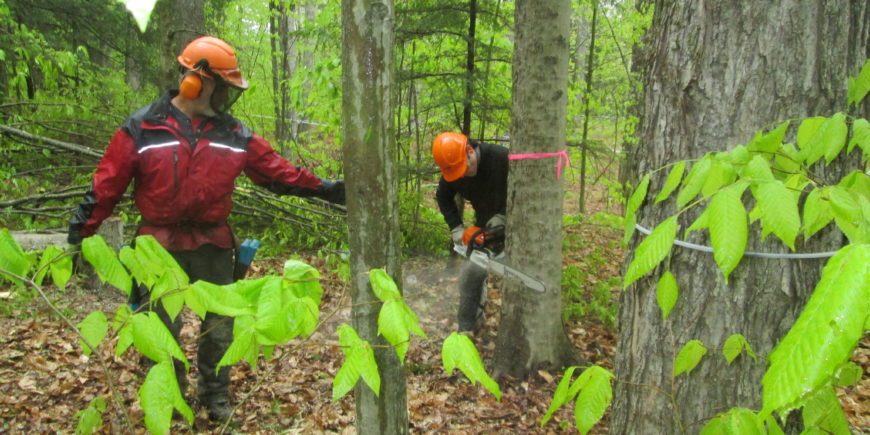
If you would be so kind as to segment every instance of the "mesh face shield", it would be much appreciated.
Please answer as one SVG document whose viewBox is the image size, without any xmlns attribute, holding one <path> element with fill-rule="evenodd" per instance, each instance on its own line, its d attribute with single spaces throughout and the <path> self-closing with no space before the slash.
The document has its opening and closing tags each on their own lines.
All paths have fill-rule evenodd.
<svg viewBox="0 0 870 435">
<path fill-rule="evenodd" d="M 213 110 L 218 113 L 226 113 L 230 108 L 238 99 L 244 91 L 244 90 L 231 85 L 220 78 L 220 76 L 216 76 L 216 86 L 211 96 L 210 103 Z"/>
</svg>

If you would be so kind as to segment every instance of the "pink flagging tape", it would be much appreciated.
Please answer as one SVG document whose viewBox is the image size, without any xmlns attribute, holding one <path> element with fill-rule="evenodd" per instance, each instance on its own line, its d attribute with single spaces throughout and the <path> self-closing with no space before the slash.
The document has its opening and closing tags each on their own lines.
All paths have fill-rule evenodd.
<svg viewBox="0 0 870 435">
<path fill-rule="evenodd" d="M 561 178 L 563 167 L 563 162 L 565 168 L 570 167 L 570 160 L 566 149 L 559 152 L 537 153 L 530 153 L 508 154 L 509 161 L 510 160 L 538 159 L 552 157 L 557 157 L 556 174 L 557 178 Z"/>
</svg>

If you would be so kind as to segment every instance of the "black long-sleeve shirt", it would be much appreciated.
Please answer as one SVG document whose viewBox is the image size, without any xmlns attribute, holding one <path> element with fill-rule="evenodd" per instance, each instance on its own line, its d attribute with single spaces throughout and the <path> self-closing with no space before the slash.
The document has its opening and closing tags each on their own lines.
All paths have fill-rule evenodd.
<svg viewBox="0 0 870 435">
<path fill-rule="evenodd" d="M 508 166 L 508 150 L 501 146 L 484 143 L 478 143 L 477 150 L 479 157 L 478 170 L 475 176 L 460 178 L 451 182 L 446 182 L 441 176 L 437 190 L 436 197 L 439 208 L 447 224 L 451 229 L 463 223 L 462 216 L 462 211 L 458 209 L 454 200 L 456 193 L 460 194 L 471 203 L 475 213 L 475 226 L 485 227 L 486 222 L 496 214 L 506 214 L 506 205 Z"/>
</svg>

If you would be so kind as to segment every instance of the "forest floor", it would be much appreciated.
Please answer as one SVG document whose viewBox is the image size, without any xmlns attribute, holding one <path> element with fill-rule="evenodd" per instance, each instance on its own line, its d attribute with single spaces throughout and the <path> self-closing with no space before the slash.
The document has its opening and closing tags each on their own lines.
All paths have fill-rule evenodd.
<svg viewBox="0 0 870 435">
<path fill-rule="evenodd" d="M 7 291 L 1 289 L 0 330 L 8 331 L 0 337 L 0 433 L 74 433 L 77 415 L 96 395 L 104 396 L 109 406 L 101 433 L 144 433 L 143 414 L 136 393 L 146 372 L 139 364 L 139 355 L 132 350 L 116 359 L 108 346 L 102 346 L 101 358 L 83 356 L 77 339 L 68 326 L 36 298 L 29 303 L 13 303 Z M 479 385 L 472 385 L 460 372 L 444 373 L 440 358 L 440 344 L 456 327 L 458 261 L 447 257 L 417 258 L 406 260 L 403 267 L 404 291 L 428 338 L 413 337 L 406 359 L 410 428 L 412 433 L 476 434 L 481 433 L 575 433 L 572 405 L 563 406 L 545 427 L 539 425 L 546 412 L 562 373 L 539 371 L 526 380 L 500 378 L 501 402 Z M 332 403 L 332 380 L 344 359 L 337 345 L 336 326 L 350 322 L 349 287 L 316 256 L 303 254 L 303 259 L 322 272 L 324 325 L 307 342 L 277 348 L 273 360 L 261 361 L 256 371 L 243 362 L 233 366 L 231 396 L 237 407 L 229 428 L 209 424 L 204 411 L 193 402 L 196 417 L 193 427 L 178 419 L 173 422 L 172 433 L 330 433 L 355 434 L 353 394 Z M 588 269 L 584 282 L 591 287 L 619 275 L 624 253 L 615 244 L 622 232 L 602 224 L 566 225 L 567 236 L 583 241 L 577 251 L 565 256 L 564 263 Z M 616 329 L 593 317 L 569 320 L 564 327 L 581 358 L 612 370 Z M 124 299 L 116 290 L 83 290 L 85 281 L 75 278 L 66 291 L 51 288 L 49 294 L 55 305 L 76 323 L 94 309 L 112 313 Z M 866 337 L 852 359 L 863 367 L 865 375 L 859 384 L 837 391 L 853 428 L 870 428 L 870 338 Z M 491 278 L 485 326 L 473 337 L 486 364 L 492 360 L 499 316 L 501 282 Z M 181 341 L 188 358 L 195 361 L 195 338 L 199 331 L 197 318 L 186 309 Z M 252 271 L 254 276 L 281 269 L 282 260 L 255 261 Z M 123 401 L 123 411 L 112 402 L 107 377 L 111 378 L 118 397 Z M 188 397 L 195 397 L 196 364 L 192 365 Z M 607 415 L 590 433 L 608 433 Z M 595 265 L 583 264 L 585 258 L 600 258 Z M 133 430 L 126 423 L 125 411 L 137 429 Z M 611 292 L 612 304 L 618 297 L 618 287 Z M 98 360 L 109 361 L 108 370 L 104 370 Z"/>
</svg>

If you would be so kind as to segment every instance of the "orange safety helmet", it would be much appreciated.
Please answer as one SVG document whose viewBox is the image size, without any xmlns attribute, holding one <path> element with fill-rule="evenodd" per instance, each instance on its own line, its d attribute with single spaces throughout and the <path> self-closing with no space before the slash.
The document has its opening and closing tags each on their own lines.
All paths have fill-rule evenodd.
<svg viewBox="0 0 870 435">
<path fill-rule="evenodd" d="M 467 168 L 467 150 L 468 140 L 465 134 L 449 132 L 445 132 L 440 134 L 434 139 L 432 147 L 432 154 L 435 161 L 440 168 L 444 179 L 449 182 L 453 181 L 465 175 Z"/>
<path fill-rule="evenodd" d="M 242 77 L 233 48 L 223 40 L 209 36 L 204 36 L 191 41 L 183 50 L 177 58 L 178 63 L 185 68 L 196 73 L 187 75 L 181 82 L 180 91 L 185 97 L 194 98 L 198 95 L 202 84 L 196 74 L 212 79 L 216 74 L 224 83 L 239 90 L 246 90 L 249 83 Z"/>
</svg>

